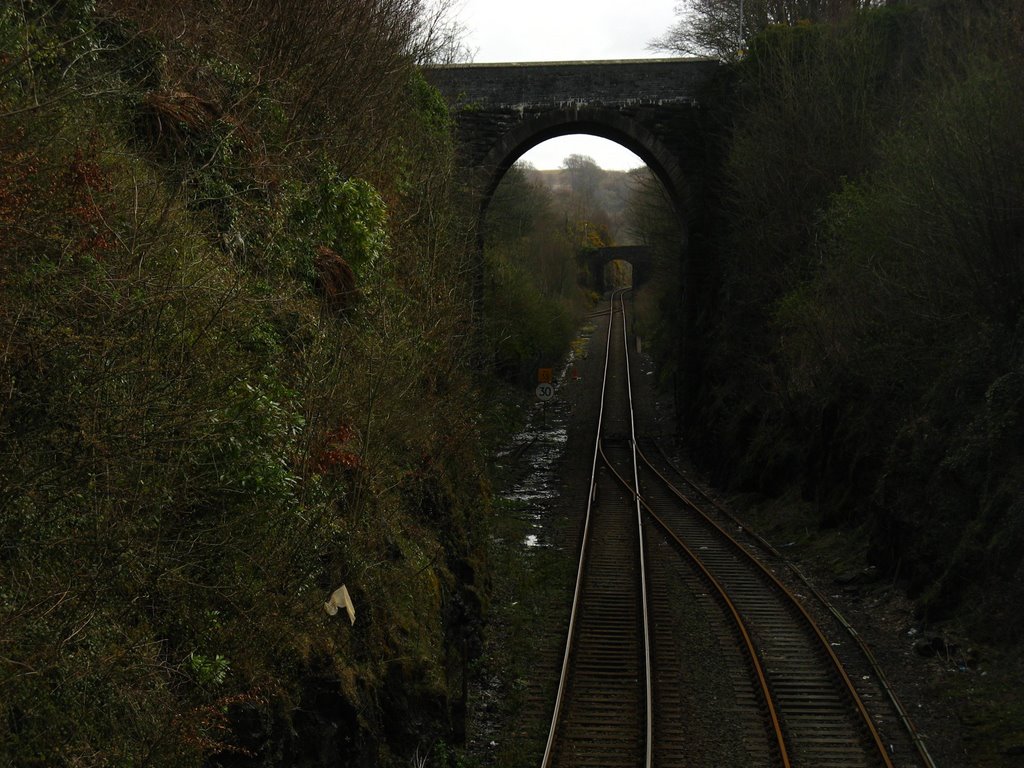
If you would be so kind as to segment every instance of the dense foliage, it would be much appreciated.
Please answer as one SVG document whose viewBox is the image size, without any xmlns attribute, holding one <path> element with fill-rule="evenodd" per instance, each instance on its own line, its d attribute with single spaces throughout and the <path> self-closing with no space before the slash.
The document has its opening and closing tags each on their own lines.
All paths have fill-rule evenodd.
<svg viewBox="0 0 1024 768">
<path fill-rule="evenodd" d="M 670 390 L 679 376 L 679 357 L 676 353 L 680 329 L 683 325 L 681 296 L 683 292 L 681 255 L 686 241 L 679 214 L 662 185 L 648 168 L 638 168 L 629 172 L 629 182 L 625 215 L 626 223 L 626 236 L 633 244 L 648 248 L 654 267 L 654 277 L 633 295 L 635 327 L 643 349 L 659 361 L 660 385 Z"/>
<path fill-rule="evenodd" d="M 771 27 L 751 42 L 749 54 L 730 71 L 730 98 L 721 114 L 721 175 L 716 207 L 705 212 L 716 224 L 716 235 L 698 243 L 698 257 L 715 268 L 713 306 L 703 329 L 709 339 L 703 377 L 689 411 L 698 445 L 721 481 L 774 494 L 796 483 L 824 524 L 864 525 L 872 538 L 872 557 L 887 573 L 908 583 L 925 616 L 937 618 L 958 610 L 968 613 L 976 631 L 1001 640 L 1020 639 L 1024 626 L 1019 607 L 1024 596 L 1024 345 L 1024 137 L 1024 23 L 1018 3 L 940 0 L 862 11 L 839 23 Z M 1000 600 L 989 600 L 992 584 L 999 584 Z"/>
<path fill-rule="evenodd" d="M 484 232 L 486 275 L 484 294 L 486 342 L 491 366 L 499 377 L 509 382 L 532 387 L 538 367 L 552 367 L 566 351 L 588 301 L 584 293 L 585 271 L 582 275 L 577 256 L 585 248 L 604 244 L 599 226 L 592 223 L 596 209 L 591 199 L 583 200 L 571 190 L 556 194 L 541 181 L 531 178 L 531 167 L 515 164 L 504 176 L 488 206 Z M 590 162 L 599 177 L 602 170 Z"/>
<path fill-rule="evenodd" d="M 128 0 L 61 2 L 19 1 L 0 10 L 0 763 L 23 766 L 400 764 L 458 730 L 465 674 L 484 600 L 479 515 L 483 493 L 476 425 L 480 408 L 468 373 L 471 290 L 465 228 L 449 202 L 451 153 L 447 111 L 413 66 L 446 46 L 420 0 L 152 3 Z M 325 614 L 324 601 L 343 583 L 353 596 L 357 620 Z"/>
</svg>

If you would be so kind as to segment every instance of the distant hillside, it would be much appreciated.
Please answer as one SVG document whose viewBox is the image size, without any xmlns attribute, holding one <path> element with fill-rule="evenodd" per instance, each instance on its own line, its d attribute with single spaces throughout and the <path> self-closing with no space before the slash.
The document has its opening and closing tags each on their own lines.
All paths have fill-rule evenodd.
<svg viewBox="0 0 1024 768">
<path fill-rule="evenodd" d="M 594 165 L 597 175 L 595 187 L 593 191 L 593 205 L 606 217 L 608 229 L 616 245 L 635 245 L 629 234 L 627 224 L 627 210 L 632 188 L 635 184 L 636 174 L 644 171 L 628 171 L 606 170 Z M 530 181 L 543 184 L 557 200 L 567 200 L 572 193 L 572 171 L 565 169 L 543 170 L 527 168 Z"/>
</svg>

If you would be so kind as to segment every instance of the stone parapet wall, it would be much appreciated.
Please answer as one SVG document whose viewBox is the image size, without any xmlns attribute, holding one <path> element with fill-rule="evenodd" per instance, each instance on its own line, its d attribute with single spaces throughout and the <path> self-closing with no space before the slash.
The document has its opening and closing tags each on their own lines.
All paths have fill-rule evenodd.
<svg viewBox="0 0 1024 768">
<path fill-rule="evenodd" d="M 565 107 L 577 104 L 592 106 L 621 106 L 640 103 L 689 103 L 695 101 L 702 85 L 710 79 L 719 66 L 719 61 L 708 59 L 644 59 L 646 60 L 452 65 L 425 68 L 424 75 L 452 104 L 462 108 L 527 107 Z"/>
</svg>

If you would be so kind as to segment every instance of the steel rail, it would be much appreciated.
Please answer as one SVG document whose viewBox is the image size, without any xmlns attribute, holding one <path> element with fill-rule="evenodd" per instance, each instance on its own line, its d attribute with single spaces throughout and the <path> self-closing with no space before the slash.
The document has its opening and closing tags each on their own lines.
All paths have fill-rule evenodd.
<svg viewBox="0 0 1024 768">
<path fill-rule="evenodd" d="M 609 470 L 638 500 L 649 516 L 690 561 L 697 570 L 713 588 L 730 615 L 736 628 L 739 633 L 751 664 L 768 713 L 779 754 L 779 758 L 783 768 L 792 768 L 780 718 L 771 693 L 766 673 L 762 664 L 752 637 L 739 610 L 720 581 L 707 567 L 701 559 L 650 506 L 629 484 L 605 458 Z"/>
<path fill-rule="evenodd" d="M 642 451 L 638 450 L 638 455 L 651 471 L 663 482 L 667 489 L 715 530 L 738 552 L 751 563 L 772 583 L 780 590 L 803 618 L 806 624 L 818 640 L 850 696 L 886 768 L 895 768 L 877 729 L 860 696 L 827 638 L 802 604 L 784 584 L 762 563 L 758 559 L 751 556 L 743 546 L 674 485 L 649 461 Z"/>
<path fill-rule="evenodd" d="M 623 349 L 626 367 L 627 400 L 630 423 L 630 449 L 634 480 L 634 494 L 639 549 L 643 628 L 646 699 L 646 741 L 645 768 L 651 768 L 653 761 L 653 692 L 651 660 L 650 626 L 648 604 L 647 570 L 643 531 L 643 513 L 641 507 L 641 498 L 638 492 L 639 487 L 638 464 L 637 458 L 638 450 L 636 435 L 632 393 L 628 332 L 626 317 L 625 303 L 620 292 L 619 298 L 623 332 Z"/>
<path fill-rule="evenodd" d="M 899 716 L 902 723 L 926 768 L 938 768 L 915 724 L 887 678 L 872 649 L 845 617 L 810 581 L 800 568 L 786 557 L 768 541 L 721 505 L 698 485 L 683 475 L 665 453 L 661 445 L 654 443 L 664 460 L 679 476 L 689 486 L 724 517 L 741 529 L 765 550 L 785 565 L 828 611 L 852 638 L 867 661 L 874 675 Z"/>
<path fill-rule="evenodd" d="M 609 320 L 605 348 L 605 359 L 602 377 L 601 392 L 595 437 L 587 505 L 581 542 L 578 568 L 562 666 L 549 732 L 540 768 L 549 768 L 551 760 L 562 709 L 569 672 L 571 668 L 571 659 L 584 577 L 591 520 L 597 485 L 596 481 L 609 368 L 615 301 L 621 291 L 612 293 L 609 305 Z"/>
</svg>

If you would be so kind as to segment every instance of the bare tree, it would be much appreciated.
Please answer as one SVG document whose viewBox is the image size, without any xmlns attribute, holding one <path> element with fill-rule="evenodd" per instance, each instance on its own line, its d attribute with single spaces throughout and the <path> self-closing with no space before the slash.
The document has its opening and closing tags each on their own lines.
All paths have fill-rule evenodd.
<svg viewBox="0 0 1024 768">
<path fill-rule="evenodd" d="M 584 214 L 592 212 L 596 194 L 602 175 L 602 169 L 597 164 L 592 157 L 586 155 L 572 154 L 565 158 L 562 164 L 562 169 L 567 172 L 571 191 L 578 214 Z"/>
<path fill-rule="evenodd" d="M 650 43 L 651 49 L 687 55 L 716 56 L 725 60 L 734 60 L 745 47 L 745 41 L 770 25 L 780 24 L 790 26 L 802 21 L 818 22 L 835 20 L 852 11 L 866 7 L 883 4 L 884 0 L 682 0 L 674 10 L 679 20 L 662 36 Z"/>
<path fill-rule="evenodd" d="M 295 156 L 315 155 L 326 145 L 346 159 L 346 173 L 363 173 L 393 136 L 393 128 L 408 109 L 407 87 L 416 64 L 456 61 L 470 57 L 461 42 L 462 28 L 455 19 L 453 0 L 222 0 L 214 5 L 202 0 L 181 0 L 172 4 L 151 0 L 99 0 L 106 14 L 128 17 L 147 34 L 161 39 L 168 56 L 179 58 L 170 86 L 173 90 L 188 91 L 213 103 L 244 125 L 261 119 L 260 93 L 273 92 L 287 114 L 285 143 Z M 224 87 L 225 78 L 212 76 L 208 65 L 196 65 L 190 50 L 206 50 L 208 62 L 233 61 L 241 74 Z"/>
</svg>

